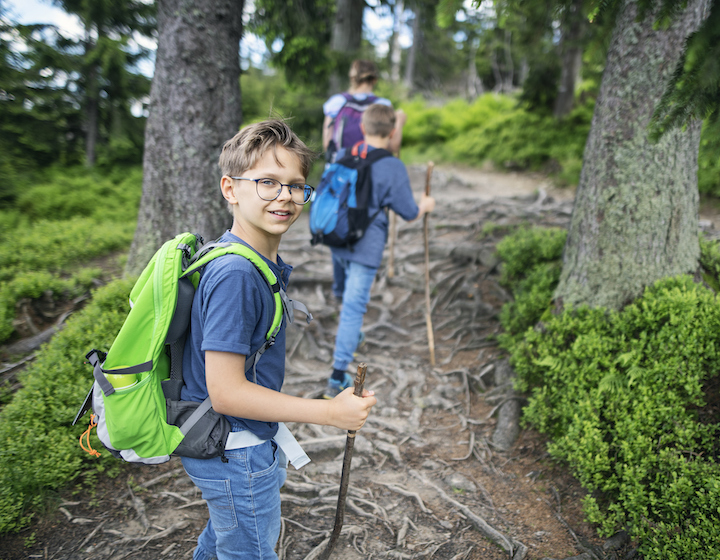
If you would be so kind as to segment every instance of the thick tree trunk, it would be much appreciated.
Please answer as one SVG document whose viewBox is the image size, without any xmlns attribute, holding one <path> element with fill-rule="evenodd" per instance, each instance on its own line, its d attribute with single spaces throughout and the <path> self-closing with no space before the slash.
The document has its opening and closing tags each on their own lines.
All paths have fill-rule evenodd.
<svg viewBox="0 0 720 560">
<path fill-rule="evenodd" d="M 563 33 L 561 39 L 561 74 L 554 109 L 555 118 L 561 118 L 570 113 L 573 107 L 576 82 L 580 78 L 583 43 L 582 38 L 585 25 L 582 10 L 582 0 L 574 0 L 568 8 Z"/>
<path fill-rule="evenodd" d="M 127 266 L 127 273 L 138 273 L 164 241 L 183 231 L 199 232 L 207 241 L 217 237 L 232 223 L 219 187 L 220 175 L 217 162 L 222 144 L 237 132 L 242 121 L 239 81 L 239 43 L 242 32 L 243 0 L 158 0 L 158 44 L 155 68 L 150 97 L 150 111 L 145 133 L 143 190 L 137 227 Z"/>
<path fill-rule="evenodd" d="M 400 81 L 401 59 L 402 53 L 400 41 L 400 35 L 402 22 L 402 18 L 404 11 L 404 4 L 403 0 L 396 0 L 394 11 L 394 19 L 393 32 L 391 46 L 391 74 L 390 78 L 392 83 L 396 84 Z"/>
<path fill-rule="evenodd" d="M 336 71 L 330 76 L 330 88 L 332 94 L 345 89 L 343 85 L 345 76 L 347 76 L 352 60 L 357 57 L 361 45 L 363 16 L 365 0 L 337 0 L 337 6 L 331 36 L 331 50 L 337 55 L 338 65 Z"/>
<path fill-rule="evenodd" d="M 419 47 L 422 40 L 420 24 L 420 9 L 416 6 L 413 10 L 414 16 L 413 18 L 412 37 L 413 42 L 409 49 L 406 64 L 404 81 L 407 92 L 412 92 L 414 87 L 414 76 L 416 56 Z"/>
<path fill-rule="evenodd" d="M 575 306 L 583 304 L 619 308 L 640 295 L 643 289 L 662 277 L 695 272 L 699 252 L 697 168 L 700 123 L 667 133 L 657 144 L 649 144 L 647 136 L 647 126 L 652 113 L 675 66 L 687 35 L 696 29 L 707 12 L 709 0 L 690 0 L 688 7 L 676 16 L 668 29 L 653 30 L 653 14 L 638 23 L 636 2 L 627 1 L 618 14 L 588 140 L 564 257 L 563 272 L 554 296 L 558 304 Z"/>
</svg>

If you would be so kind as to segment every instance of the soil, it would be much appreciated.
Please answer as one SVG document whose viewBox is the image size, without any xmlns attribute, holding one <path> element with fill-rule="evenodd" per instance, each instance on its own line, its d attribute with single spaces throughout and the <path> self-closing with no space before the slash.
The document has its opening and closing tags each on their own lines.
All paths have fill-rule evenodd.
<svg viewBox="0 0 720 560">
<path fill-rule="evenodd" d="M 426 318 L 424 220 L 398 223 L 390 268 L 390 247 L 374 286 L 364 326 L 367 341 L 358 349 L 357 360 L 368 365 L 366 387 L 376 391 L 379 403 L 356 439 L 343 530 L 332 558 L 431 558 L 453 560 L 562 559 L 584 553 L 602 559 L 602 541 L 584 518 L 580 506 L 584 491 L 566 469 L 549 458 L 546 438 L 531 429 L 522 429 L 506 448 L 495 440 L 500 411 L 508 402 L 523 402 L 499 378 L 507 360 L 496 341 L 499 309 L 509 296 L 498 283 L 499 271 L 492 249 L 510 224 L 524 223 L 567 226 L 572 205 L 573 191 L 554 188 L 544 177 L 438 166 L 432 174 L 432 192 L 438 201 L 436 211 L 428 218 L 432 328 L 435 362 L 433 366 Z M 207 520 L 207 508 L 176 457 L 161 466 L 122 465 L 116 478 L 97 475 L 66 490 L 20 534 L 2 536 L 0 559 L 190 559 L 197 537 Z M 300 319 L 289 327 L 285 392 L 309 398 L 319 398 L 329 371 L 338 306 L 332 299 L 329 250 L 308 244 L 307 223 L 301 220 L 284 238 L 280 254 L 295 266 L 289 296 L 304 302 L 316 317 L 309 326 Z M 313 461 L 298 472 L 290 466 L 283 496 L 283 528 L 278 547 L 280 559 L 315 559 L 333 527 L 346 433 L 329 427 L 289 425 Z M 425 166 L 409 167 L 416 199 L 425 187 Z"/>
</svg>

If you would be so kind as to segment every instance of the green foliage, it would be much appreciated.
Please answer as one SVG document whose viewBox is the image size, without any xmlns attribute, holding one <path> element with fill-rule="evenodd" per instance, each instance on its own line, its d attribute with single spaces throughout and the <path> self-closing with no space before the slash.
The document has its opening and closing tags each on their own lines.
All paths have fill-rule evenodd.
<svg viewBox="0 0 720 560">
<path fill-rule="evenodd" d="M 536 324 L 548 311 L 561 271 L 560 259 L 567 235 L 566 231 L 558 228 L 520 227 L 514 233 L 503 238 L 497 245 L 497 252 L 502 262 L 502 269 L 500 283 L 511 290 L 514 299 L 503 305 L 500 314 L 500 321 L 505 331 L 499 338 L 507 343 L 517 337 L 521 337 L 526 330 Z"/>
<path fill-rule="evenodd" d="M 33 221 L 46 220 L 67 220 L 77 217 L 89 218 L 100 221 L 124 222 L 136 219 L 141 194 L 142 170 L 139 166 L 127 168 L 117 166 L 109 173 L 80 167 L 74 168 L 63 168 L 55 167 L 45 170 L 40 178 L 24 189 L 17 199 L 16 207 Z"/>
<path fill-rule="evenodd" d="M 517 375 L 516 388 L 530 395 L 522 420 L 550 437 L 549 451 L 553 457 L 566 462 L 588 493 L 583 502 L 588 520 L 598 525 L 604 535 L 626 528 L 640 544 L 640 552 L 649 560 L 713 557 L 720 554 L 718 537 L 720 524 L 720 474 L 717 418 L 704 409 L 707 398 L 715 398 L 720 360 L 720 306 L 714 293 L 686 276 L 664 279 L 646 290 L 643 296 L 619 312 L 584 307 L 555 314 L 548 309 L 560 270 L 559 261 L 566 234 L 562 230 L 520 228 L 496 245 L 502 264 L 501 283 L 511 289 L 514 300 L 503 307 L 500 318 L 506 332 L 498 338 L 509 353 Z M 707 283 L 717 287 L 720 276 L 720 245 L 701 238 L 701 263 Z"/>
<path fill-rule="evenodd" d="M 686 125 L 697 119 L 709 119 L 715 124 L 719 118 L 718 109 L 720 99 L 720 3 L 713 1 L 710 5 L 710 14 L 701 23 L 699 29 L 687 38 L 683 52 L 672 76 L 659 103 L 654 112 L 649 127 L 651 139 L 657 140 L 669 129 Z M 668 13 L 666 17 L 671 18 L 674 13 L 686 6 L 677 0 L 664 0 L 663 4 Z"/>
<path fill-rule="evenodd" d="M 716 293 L 720 291 L 720 245 L 717 240 L 712 241 L 700 236 L 699 240 L 700 250 L 700 256 L 699 263 L 701 267 L 703 278 L 707 283 Z"/>
<path fill-rule="evenodd" d="M 22 298 L 37 299 L 49 293 L 56 300 L 73 298 L 87 291 L 96 279 L 104 274 L 99 268 L 82 266 L 92 260 L 129 247 L 134 232 L 142 181 L 141 168 L 117 168 L 111 175 L 101 175 L 98 171 L 81 168 L 69 169 L 51 168 L 41 174 L 47 181 L 33 183 L 25 189 L 18 202 L 19 211 L 0 211 L 0 264 L 0 342 L 12 337 L 17 304 Z"/>
<path fill-rule="evenodd" d="M 719 515 L 717 502 L 720 485 L 720 469 L 717 464 L 717 423 L 699 418 L 708 384 L 720 368 L 720 307 L 713 293 L 685 276 L 666 279 L 647 289 L 643 297 L 619 312 L 583 308 L 544 316 L 541 328 L 528 329 L 522 339 L 505 339 L 518 378 L 517 388 L 531 394 L 523 419 L 552 438 L 549 450 L 552 456 L 567 462 L 580 482 L 591 492 L 583 503 L 590 522 L 597 523 L 604 535 L 625 527 L 637 541 L 646 559 L 707 557 L 708 546 L 717 553 Z"/>
<path fill-rule="evenodd" d="M 590 99 L 578 107 L 565 119 L 559 122 L 550 116 L 532 112 L 518 104 L 514 98 L 502 95 L 488 94 L 480 97 L 471 104 L 463 100 L 454 100 L 441 107 L 428 106 L 418 98 L 400 105 L 409 117 L 403 132 L 403 160 L 431 159 L 436 162 L 458 162 L 476 165 L 489 161 L 499 167 L 528 170 L 555 169 L 558 180 L 568 183 L 578 183 L 584 147 L 591 122 L 594 101 Z"/>
<path fill-rule="evenodd" d="M 254 4 L 254 12 L 249 24 L 249 29 L 263 39 L 271 54 L 271 62 L 275 68 L 284 70 L 289 83 L 293 86 L 303 86 L 318 93 L 327 91 L 328 78 L 335 65 L 330 48 L 331 29 L 335 12 L 336 4 L 334 0 L 289 0 L 282 2 L 267 0 L 256 0 Z"/>
<path fill-rule="evenodd" d="M 321 135 L 323 116 L 322 105 L 326 99 L 326 95 L 315 92 L 310 88 L 300 85 L 289 87 L 284 72 L 267 73 L 252 67 L 241 74 L 243 125 L 260 121 L 272 116 L 278 116 L 287 119 L 296 134 L 312 148 L 322 152 Z"/>
<path fill-rule="evenodd" d="M 83 364 L 83 357 L 92 347 L 108 350 L 129 309 L 128 297 L 133 282 L 129 280 L 117 280 L 96 291 L 87 307 L 70 318 L 63 330 L 41 349 L 35 361 L 19 376 L 23 386 L 15 395 L 14 399 L 0 410 L 0 526 L 0 533 L 16 531 L 27 525 L 32 514 L 47 498 L 50 491 L 58 489 L 77 477 L 87 466 L 87 454 L 79 448 L 78 439 L 84 429 L 81 425 L 69 427 L 92 382 L 92 374 L 89 366 Z M 105 451 L 98 461 L 93 461 L 95 468 L 102 469 L 118 461 Z M 94 434 L 91 440 L 93 447 L 101 446 Z"/>
<path fill-rule="evenodd" d="M 720 198 L 720 119 L 706 119 L 703 123 L 698 158 L 698 188 L 700 193 L 709 195 L 716 198 Z"/>
</svg>

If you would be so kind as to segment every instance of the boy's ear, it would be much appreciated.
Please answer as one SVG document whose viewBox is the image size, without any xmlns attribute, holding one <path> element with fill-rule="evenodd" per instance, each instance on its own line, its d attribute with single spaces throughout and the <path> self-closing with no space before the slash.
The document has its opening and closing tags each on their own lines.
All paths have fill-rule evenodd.
<svg viewBox="0 0 720 560">
<path fill-rule="evenodd" d="M 236 198 L 233 186 L 234 186 L 233 179 L 226 175 L 221 178 L 221 191 L 224 198 L 231 204 L 237 204 L 238 202 L 237 198 Z"/>
<path fill-rule="evenodd" d="M 363 123 L 361 121 L 360 124 L 360 128 L 362 132 L 363 136 L 366 136 L 365 128 Z"/>
</svg>

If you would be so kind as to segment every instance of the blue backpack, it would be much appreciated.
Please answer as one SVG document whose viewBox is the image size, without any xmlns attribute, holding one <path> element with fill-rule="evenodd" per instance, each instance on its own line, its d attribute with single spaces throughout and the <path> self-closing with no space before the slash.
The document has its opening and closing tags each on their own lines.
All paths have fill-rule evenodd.
<svg viewBox="0 0 720 560">
<path fill-rule="evenodd" d="M 384 149 L 375 149 L 369 152 L 365 144 L 363 152 L 358 151 L 361 143 L 357 143 L 349 153 L 327 167 L 313 196 L 310 211 L 310 228 L 312 236 L 311 242 L 313 246 L 319 243 L 333 247 L 350 247 L 362 238 L 368 227 L 379 211 L 370 216 L 368 207 L 372 196 L 372 183 L 371 168 L 372 164 L 393 154 Z"/>
<path fill-rule="evenodd" d="M 363 141 L 363 136 L 360 126 L 362 115 L 365 110 L 379 99 L 377 96 L 370 94 L 363 100 L 358 99 L 346 92 L 341 94 L 345 99 L 345 103 L 341 108 L 332 123 L 333 129 L 333 133 L 326 152 L 326 159 L 330 162 L 334 161 L 335 155 L 340 148 L 348 148 L 358 143 Z"/>
</svg>

